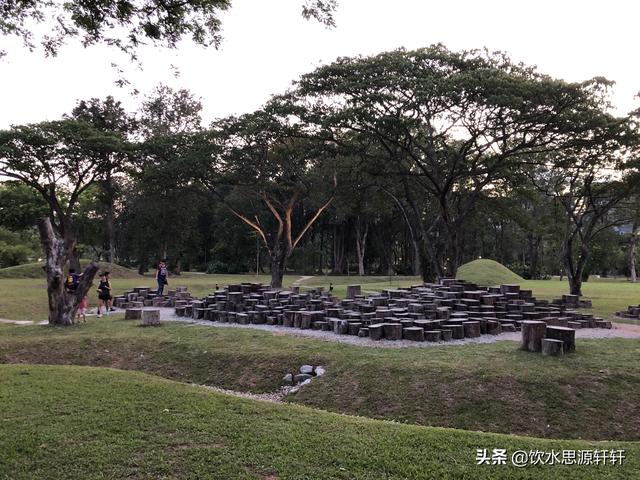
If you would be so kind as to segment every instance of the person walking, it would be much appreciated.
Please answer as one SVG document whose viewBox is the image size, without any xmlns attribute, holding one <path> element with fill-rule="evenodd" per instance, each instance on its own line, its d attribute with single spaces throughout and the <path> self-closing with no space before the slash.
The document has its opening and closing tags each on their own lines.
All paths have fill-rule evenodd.
<svg viewBox="0 0 640 480">
<path fill-rule="evenodd" d="M 107 311 L 110 312 L 117 310 L 113 307 L 113 295 L 111 294 L 110 273 L 110 272 L 106 271 L 108 272 L 104 272 L 104 274 L 109 285 L 109 298 L 107 306 Z"/>
<path fill-rule="evenodd" d="M 168 284 L 167 278 L 168 276 L 168 271 L 166 263 L 166 260 L 161 260 L 158 266 L 156 274 L 156 278 L 158 286 L 157 295 L 162 296 L 163 294 L 164 286 Z"/>
<path fill-rule="evenodd" d="M 100 274 L 100 282 L 97 290 L 99 299 L 98 306 L 97 317 L 99 318 L 102 316 L 101 311 L 101 305 L 104 305 L 105 309 L 105 314 L 109 316 L 109 302 L 111 298 L 111 286 L 106 274 L 104 272 Z"/>
</svg>

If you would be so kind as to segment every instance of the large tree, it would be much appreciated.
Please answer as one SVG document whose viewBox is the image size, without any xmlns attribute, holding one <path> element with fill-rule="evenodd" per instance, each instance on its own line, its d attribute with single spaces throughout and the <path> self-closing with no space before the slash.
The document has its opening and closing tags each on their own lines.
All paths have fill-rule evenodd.
<svg viewBox="0 0 640 480">
<path fill-rule="evenodd" d="M 86 293 L 98 267 L 92 264 L 84 271 L 87 282 L 72 296 L 67 295 L 62 285 L 64 278 L 63 271 L 68 261 L 78 272 L 80 268 L 79 259 L 74 253 L 77 241 L 73 216 L 81 196 L 88 189 L 102 180 L 109 165 L 103 162 L 105 152 L 121 151 L 127 146 L 119 134 L 102 132 L 86 122 L 71 120 L 63 120 L 30 125 L 16 126 L 0 132 L 0 175 L 20 181 L 39 193 L 48 205 L 50 215 L 40 220 L 38 225 L 45 253 L 49 303 L 49 322 L 53 324 L 71 324 L 82 292 Z"/>
<path fill-rule="evenodd" d="M 116 175 L 123 170 L 129 157 L 126 151 L 115 150 L 113 151 L 104 151 L 101 163 L 104 167 L 104 174 L 100 182 L 100 192 L 96 197 L 102 207 L 105 231 L 107 258 L 109 262 L 116 262 L 115 204 L 119 193 L 119 185 Z M 102 132 L 120 134 L 124 138 L 132 136 L 135 131 L 135 123 L 132 117 L 125 111 L 120 102 L 109 96 L 102 100 L 95 98 L 79 101 L 71 114 L 72 118 L 89 123 Z"/>
<path fill-rule="evenodd" d="M 586 269 L 591 253 L 592 244 L 603 232 L 615 226 L 620 226 L 631 223 L 633 209 L 624 204 L 633 200 L 633 193 L 637 191 L 640 181 L 637 160 L 618 140 L 624 139 L 633 145 L 635 136 L 621 122 L 619 126 L 629 135 L 607 139 L 602 138 L 595 140 L 592 145 L 547 157 L 547 163 L 538 169 L 531 178 L 537 187 L 546 194 L 554 198 L 564 208 L 565 220 L 562 239 L 562 259 L 569 284 L 571 294 L 582 295 L 582 284 L 588 273 Z"/>
<path fill-rule="evenodd" d="M 291 94 L 308 114 L 305 119 L 323 126 L 333 140 L 340 142 L 347 132 L 349 141 L 359 137 L 368 150 L 373 140 L 389 165 L 384 174 L 394 174 L 405 190 L 403 201 L 410 225 L 422 246 L 423 254 L 431 258 L 431 268 L 422 271 L 426 278 L 430 270 L 435 276 L 454 275 L 460 263 L 465 225 L 483 193 L 502 180 L 515 166 L 533 153 L 559 150 L 590 135 L 591 129 L 603 118 L 601 92 L 606 82 L 600 79 L 578 84 L 566 83 L 539 73 L 533 68 L 514 63 L 503 54 L 480 51 L 453 52 L 440 45 L 412 51 L 399 50 L 370 57 L 342 58 L 302 77 Z M 415 201 L 416 194 L 428 197 L 433 210 L 426 212 Z"/>
<path fill-rule="evenodd" d="M 150 229 L 154 234 L 154 240 L 147 242 L 147 250 L 155 252 L 154 258 L 170 258 L 173 272 L 180 273 L 183 247 L 192 235 L 191 230 L 197 217 L 196 207 L 188 183 L 191 172 L 182 168 L 184 155 L 192 135 L 202 129 L 201 122 L 202 105 L 200 100 L 187 90 L 183 89 L 176 90 L 160 84 L 144 100 L 140 110 L 138 120 L 139 132 L 144 139 L 139 148 L 139 164 L 130 172 L 134 182 L 133 187 L 136 191 L 132 197 L 139 199 L 141 205 L 133 208 L 150 218 L 135 216 L 139 225 L 149 224 L 145 230 Z M 143 263 L 147 262 L 145 255 L 142 251 L 139 256 Z M 140 234 L 147 235 L 143 229 Z"/>
<path fill-rule="evenodd" d="M 197 178 L 217 201 L 221 201 L 234 215 L 257 233 L 270 254 L 271 284 L 275 289 L 281 287 L 288 259 L 308 231 L 333 200 L 337 178 L 331 174 L 329 178 L 319 173 L 326 170 L 320 166 L 332 162 L 333 156 L 328 145 L 306 136 L 301 130 L 299 125 L 289 123 L 289 118 L 269 108 L 242 116 L 224 119 L 214 124 L 213 129 L 205 135 L 206 139 L 194 152 L 194 157 L 200 166 Z M 240 210 L 236 205 L 236 198 L 251 199 L 252 208 Z M 239 202 L 246 207 L 247 202 Z"/>
</svg>

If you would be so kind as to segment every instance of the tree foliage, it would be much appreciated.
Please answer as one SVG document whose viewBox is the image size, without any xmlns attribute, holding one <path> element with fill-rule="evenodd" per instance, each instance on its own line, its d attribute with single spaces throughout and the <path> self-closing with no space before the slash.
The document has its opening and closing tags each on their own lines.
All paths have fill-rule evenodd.
<svg viewBox="0 0 640 480">
<path fill-rule="evenodd" d="M 108 45 L 126 53 L 133 59 L 137 59 L 140 45 L 150 45 L 175 48 L 181 40 L 188 39 L 197 45 L 218 47 L 221 41 L 221 26 L 220 14 L 231 7 L 231 0 L 73 0 L 69 1 L 53 0 L 5 0 L 0 6 L 0 36 L 18 36 L 31 51 L 40 45 L 47 55 L 55 56 L 70 39 L 79 39 L 84 47 L 100 44 Z M 334 26 L 333 14 L 336 7 L 336 0 L 304 0 L 301 11 L 305 19 L 313 18 L 328 26 Z M 7 53 L 0 49 L 0 56 Z"/>
</svg>

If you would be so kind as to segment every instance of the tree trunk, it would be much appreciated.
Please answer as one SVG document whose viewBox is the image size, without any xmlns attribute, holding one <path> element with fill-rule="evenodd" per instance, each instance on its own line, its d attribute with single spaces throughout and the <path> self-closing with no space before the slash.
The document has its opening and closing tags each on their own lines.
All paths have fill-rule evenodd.
<svg viewBox="0 0 640 480">
<path fill-rule="evenodd" d="M 181 253 L 179 253 L 177 258 L 176 261 L 173 273 L 174 273 L 174 275 L 178 276 L 181 274 L 182 266 L 182 262 L 183 254 Z"/>
<path fill-rule="evenodd" d="M 109 172 L 103 186 L 105 194 L 105 205 L 106 209 L 105 222 L 105 226 L 107 241 L 107 258 L 108 262 L 113 263 L 115 262 L 115 233 L 114 198 L 114 190 L 111 176 Z"/>
<path fill-rule="evenodd" d="M 46 260 L 45 268 L 47 279 L 47 290 L 49 310 L 49 324 L 56 325 L 72 325 L 78 308 L 81 301 L 90 289 L 99 267 L 95 262 L 91 262 L 84 271 L 77 288 L 73 294 L 66 293 L 65 284 L 64 266 L 73 253 L 76 241 L 70 236 L 63 240 L 56 237 L 49 218 L 45 217 L 38 220 L 39 233 Z"/>
<path fill-rule="evenodd" d="M 139 275 L 144 275 L 148 270 L 148 264 L 149 262 L 147 257 L 143 255 L 140 259 L 139 257 L 138 266 L 138 271 Z"/>
<path fill-rule="evenodd" d="M 411 237 L 412 249 L 412 272 L 414 276 L 421 276 L 423 271 L 422 266 L 422 254 L 419 243 L 418 239 Z"/>
<path fill-rule="evenodd" d="M 285 250 L 281 246 L 277 246 L 272 249 L 271 262 L 271 287 L 279 289 L 282 288 L 283 282 L 283 278 L 286 268 L 287 256 Z"/>
<path fill-rule="evenodd" d="M 167 256 L 168 248 L 166 239 L 162 241 L 161 252 L 161 260 L 166 260 L 167 258 Z"/>
<path fill-rule="evenodd" d="M 115 252 L 115 236 L 114 219 L 113 204 L 108 205 L 108 207 L 105 222 L 105 228 L 106 228 L 108 248 L 107 253 L 107 260 L 111 263 L 115 263 L 116 259 Z"/>
<path fill-rule="evenodd" d="M 583 273 L 586 262 L 588 258 L 588 251 L 583 244 L 581 247 L 581 251 L 576 260 L 574 260 L 574 241 L 575 235 L 571 235 L 565 239 L 563 249 L 563 254 L 566 274 L 570 289 L 570 294 L 575 295 L 582 296 L 582 292 L 581 289 L 583 281 Z"/>
<path fill-rule="evenodd" d="M 75 240 L 71 239 L 73 242 L 73 246 L 70 251 L 68 255 L 69 267 L 79 273 L 81 270 L 80 253 L 77 249 L 75 245 Z M 65 260 L 67 257 L 65 255 Z"/>
<path fill-rule="evenodd" d="M 636 267 L 637 263 L 637 251 L 638 243 L 640 243 L 640 227 L 634 223 L 633 228 L 631 234 L 629 250 L 629 268 L 630 278 L 631 282 L 636 283 L 637 281 L 637 271 Z"/>
<path fill-rule="evenodd" d="M 358 260 L 358 276 L 365 276 L 364 260 L 366 247 L 366 242 L 369 229 L 369 224 L 365 222 L 364 229 L 362 226 L 362 222 L 359 216 L 356 223 L 356 248 Z"/>
<path fill-rule="evenodd" d="M 582 292 L 581 290 L 583 279 L 584 263 L 579 260 L 573 270 L 568 267 L 566 272 L 569 283 L 570 289 L 570 294 L 575 295 L 582 296 Z"/>
<path fill-rule="evenodd" d="M 333 243 L 333 264 L 332 273 L 337 274 L 341 274 L 344 272 L 345 254 L 345 243 L 344 239 L 345 235 L 344 229 L 344 225 L 340 225 L 338 226 L 334 226 Z"/>
</svg>

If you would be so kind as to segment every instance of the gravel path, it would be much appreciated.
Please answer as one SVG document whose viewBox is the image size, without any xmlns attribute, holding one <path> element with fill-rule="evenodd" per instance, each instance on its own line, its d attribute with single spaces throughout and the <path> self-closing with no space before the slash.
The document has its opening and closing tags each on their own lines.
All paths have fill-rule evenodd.
<svg viewBox="0 0 640 480">
<path fill-rule="evenodd" d="M 206 390 L 229 395 L 236 397 L 260 401 L 272 403 L 283 403 L 283 399 L 286 393 L 284 389 L 280 391 L 270 393 L 258 394 L 247 392 L 243 392 L 225 389 L 207 385 L 191 384 L 193 386 L 206 389 Z"/>
<path fill-rule="evenodd" d="M 461 340 L 454 340 L 446 342 L 416 342 L 405 340 L 393 341 L 384 339 L 377 341 L 350 335 L 337 335 L 332 332 L 315 330 L 304 330 L 280 326 L 260 325 L 245 325 L 198 320 L 176 316 L 173 308 L 161 308 L 161 320 L 181 322 L 193 325 L 202 325 L 214 328 L 230 328 L 251 329 L 271 332 L 275 335 L 288 335 L 349 344 L 366 347 L 389 348 L 406 348 L 410 347 L 427 348 L 441 346 L 493 343 L 497 341 L 510 341 L 519 342 L 521 338 L 521 332 L 510 332 L 497 335 L 482 335 L 481 337 Z M 612 330 L 604 329 L 577 329 L 575 338 L 640 338 L 640 326 L 615 324 Z"/>
</svg>

